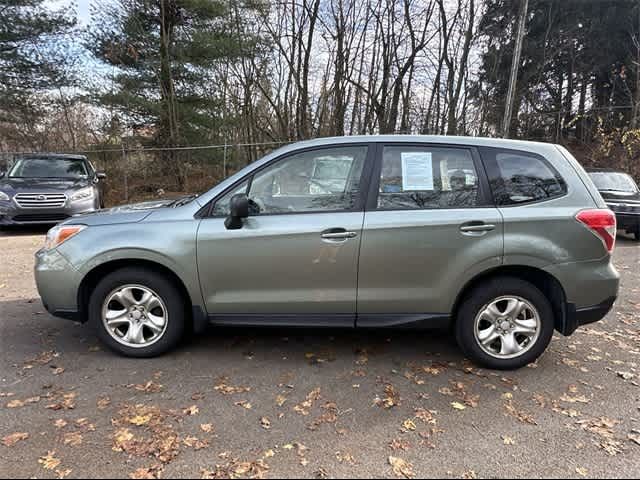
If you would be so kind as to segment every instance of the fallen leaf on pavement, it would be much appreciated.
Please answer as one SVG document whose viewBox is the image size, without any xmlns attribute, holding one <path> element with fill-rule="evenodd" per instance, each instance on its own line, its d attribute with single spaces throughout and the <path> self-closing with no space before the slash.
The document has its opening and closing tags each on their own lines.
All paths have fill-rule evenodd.
<svg viewBox="0 0 640 480">
<path fill-rule="evenodd" d="M 388 456 L 388 461 L 392 468 L 395 475 L 399 477 L 410 478 L 414 478 L 415 475 L 412 464 L 400 458 L 392 456 Z"/>
<path fill-rule="evenodd" d="M 211 424 L 202 424 L 200 427 L 201 430 L 206 433 L 212 433 L 214 429 L 213 425 Z"/>
<path fill-rule="evenodd" d="M 271 428 L 271 421 L 266 417 L 262 417 L 260 420 L 261 427 L 268 430 L 269 429 Z"/>
<path fill-rule="evenodd" d="M 100 410 L 104 410 L 110 406 L 111 405 L 111 401 L 109 397 L 100 397 L 97 402 L 97 408 Z"/>
<path fill-rule="evenodd" d="M 163 385 L 159 384 L 156 383 L 152 381 L 148 381 L 146 384 L 142 384 L 134 385 L 134 389 L 138 391 L 150 394 L 157 393 L 158 393 L 164 389 Z"/>
<path fill-rule="evenodd" d="M 61 463 L 61 461 L 55 457 L 56 451 L 49 451 L 46 456 L 40 458 L 38 461 L 43 467 L 44 469 L 49 470 L 55 470 Z"/>
<path fill-rule="evenodd" d="M 161 465 L 155 465 L 151 467 L 141 468 L 137 469 L 137 470 L 129 475 L 129 478 L 134 479 L 138 479 L 142 480 L 149 479 L 155 479 L 160 478 L 160 473 L 161 475 L 163 469 Z"/>
<path fill-rule="evenodd" d="M 199 409 L 196 405 L 192 406 L 183 410 L 183 414 L 187 416 L 194 416 L 198 414 L 199 413 Z"/>
<path fill-rule="evenodd" d="M 83 437 L 81 433 L 76 431 L 77 432 L 70 432 L 64 435 L 64 443 L 65 445 L 69 445 L 74 447 L 76 446 L 80 446 L 83 442 Z"/>
<path fill-rule="evenodd" d="M 512 401 L 509 401 L 504 405 L 507 412 L 507 414 L 515 418 L 522 423 L 527 424 L 533 425 L 537 425 L 537 423 L 533 417 L 529 414 L 523 411 L 519 410 L 513 405 Z"/>
<path fill-rule="evenodd" d="M 415 431 L 417 427 L 416 426 L 412 419 L 408 419 L 404 421 L 402 425 L 405 430 L 411 431 Z"/>
<path fill-rule="evenodd" d="M 63 419 L 59 419 L 54 422 L 54 426 L 59 429 L 61 429 L 67 426 L 68 424 L 68 422 Z"/>
<path fill-rule="evenodd" d="M 219 380 L 219 383 L 213 389 L 217 391 L 224 395 L 231 395 L 241 393 L 248 393 L 251 389 L 250 387 L 236 386 L 232 386 L 228 384 L 228 377 L 224 377 Z"/>
<path fill-rule="evenodd" d="M 29 433 L 18 432 L 5 436 L 2 440 L 2 444 L 7 447 L 11 447 L 18 443 L 18 442 L 23 441 L 29 438 Z"/>
</svg>

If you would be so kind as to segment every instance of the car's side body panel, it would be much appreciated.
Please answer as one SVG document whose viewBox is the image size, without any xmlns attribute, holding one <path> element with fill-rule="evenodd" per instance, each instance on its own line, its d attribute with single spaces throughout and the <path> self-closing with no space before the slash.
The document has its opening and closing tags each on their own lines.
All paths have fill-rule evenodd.
<svg viewBox="0 0 640 480">
<path fill-rule="evenodd" d="M 353 325 L 356 308 L 358 257 L 363 219 L 363 212 L 341 212 L 255 216 L 247 219 L 240 230 L 226 230 L 223 218 L 203 219 L 198 234 L 198 264 L 202 289 L 208 312 L 214 320 L 222 321 L 224 316 L 231 323 L 235 314 L 266 314 L 302 315 L 315 314 L 340 315 L 333 323 Z M 337 228 L 342 228 L 355 234 L 353 238 L 336 241 L 321 238 L 322 232 Z M 300 323 L 305 323 L 301 316 Z"/>
<path fill-rule="evenodd" d="M 503 244 L 502 219 L 497 209 L 491 207 L 464 210 L 450 209 L 444 210 L 370 211 L 366 212 L 361 252 L 358 288 L 358 316 L 379 313 L 422 313 L 449 314 L 462 287 L 475 276 L 501 265 Z M 466 235 L 460 231 L 461 224 L 474 221 L 495 224 L 495 230 L 478 236 Z"/>
</svg>

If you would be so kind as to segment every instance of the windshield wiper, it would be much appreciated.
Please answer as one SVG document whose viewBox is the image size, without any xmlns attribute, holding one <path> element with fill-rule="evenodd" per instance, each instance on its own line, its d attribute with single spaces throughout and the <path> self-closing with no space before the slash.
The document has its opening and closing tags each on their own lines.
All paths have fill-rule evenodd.
<svg viewBox="0 0 640 480">
<path fill-rule="evenodd" d="M 196 194 L 192 194 L 185 197 L 176 200 L 169 205 L 170 206 L 174 208 L 176 208 L 184 205 L 191 202 L 192 201 L 200 195 Z"/>
</svg>

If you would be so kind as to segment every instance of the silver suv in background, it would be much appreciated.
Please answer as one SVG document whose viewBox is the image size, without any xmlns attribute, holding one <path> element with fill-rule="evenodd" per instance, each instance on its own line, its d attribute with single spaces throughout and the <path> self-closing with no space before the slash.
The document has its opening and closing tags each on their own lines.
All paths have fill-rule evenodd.
<svg viewBox="0 0 640 480">
<path fill-rule="evenodd" d="M 17 159 L 8 172 L 0 172 L 0 226 L 47 224 L 55 224 L 76 215 L 94 212 L 103 206 L 102 193 L 102 181 L 106 178 L 105 174 L 96 171 L 86 157 L 76 155 L 37 154 L 33 155 L 25 155 Z"/>
<path fill-rule="evenodd" d="M 618 294 L 619 276 L 611 261 L 617 222 L 585 171 L 566 149 L 550 144 L 477 138 L 412 136 L 365 136 L 318 139 L 283 147 L 242 170 L 204 194 L 163 205 L 145 204 L 77 217 L 51 230 L 36 260 L 36 282 L 45 306 L 54 315 L 90 323 L 107 346 L 122 354 L 135 357 L 152 357 L 174 348 L 187 331 L 201 331 L 207 324 L 370 328 L 451 328 L 465 354 L 478 364 L 497 369 L 516 369 L 536 360 L 545 351 L 555 330 L 570 336 L 579 326 L 600 320 L 609 312 Z"/>
</svg>

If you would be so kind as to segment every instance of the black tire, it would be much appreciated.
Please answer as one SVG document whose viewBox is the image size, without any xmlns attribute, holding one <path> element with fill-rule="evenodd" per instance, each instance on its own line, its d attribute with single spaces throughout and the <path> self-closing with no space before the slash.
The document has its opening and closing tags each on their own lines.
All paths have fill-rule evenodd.
<svg viewBox="0 0 640 480">
<path fill-rule="evenodd" d="M 634 236 L 636 241 L 640 241 L 640 230 L 639 230 L 635 232 L 634 231 Z"/>
<path fill-rule="evenodd" d="M 539 289 L 530 283 L 515 277 L 504 276 L 491 279 L 473 289 L 463 301 L 458 310 L 455 328 L 457 343 L 467 357 L 475 363 L 486 368 L 501 370 L 513 370 L 521 368 L 537 360 L 545 351 L 553 336 L 555 325 L 553 311 L 549 301 Z M 534 344 L 519 357 L 504 359 L 495 357 L 484 351 L 479 345 L 475 335 L 475 320 L 480 311 L 494 300 L 509 295 L 520 297 L 528 301 L 538 312 L 541 324 L 540 333 Z"/>
<path fill-rule="evenodd" d="M 153 270 L 135 267 L 121 269 L 109 274 L 102 279 L 92 293 L 90 298 L 88 311 L 89 315 L 89 322 L 96 332 L 101 341 L 112 350 L 124 356 L 138 358 L 149 358 L 161 355 L 175 348 L 183 338 L 185 329 L 186 319 L 185 299 L 179 290 L 169 278 Z M 126 285 L 138 285 L 149 288 L 159 296 L 165 304 L 168 315 L 167 326 L 161 337 L 154 343 L 145 347 L 129 347 L 115 340 L 108 331 L 102 320 L 102 311 L 103 305 L 109 295 L 115 290 Z"/>
</svg>

